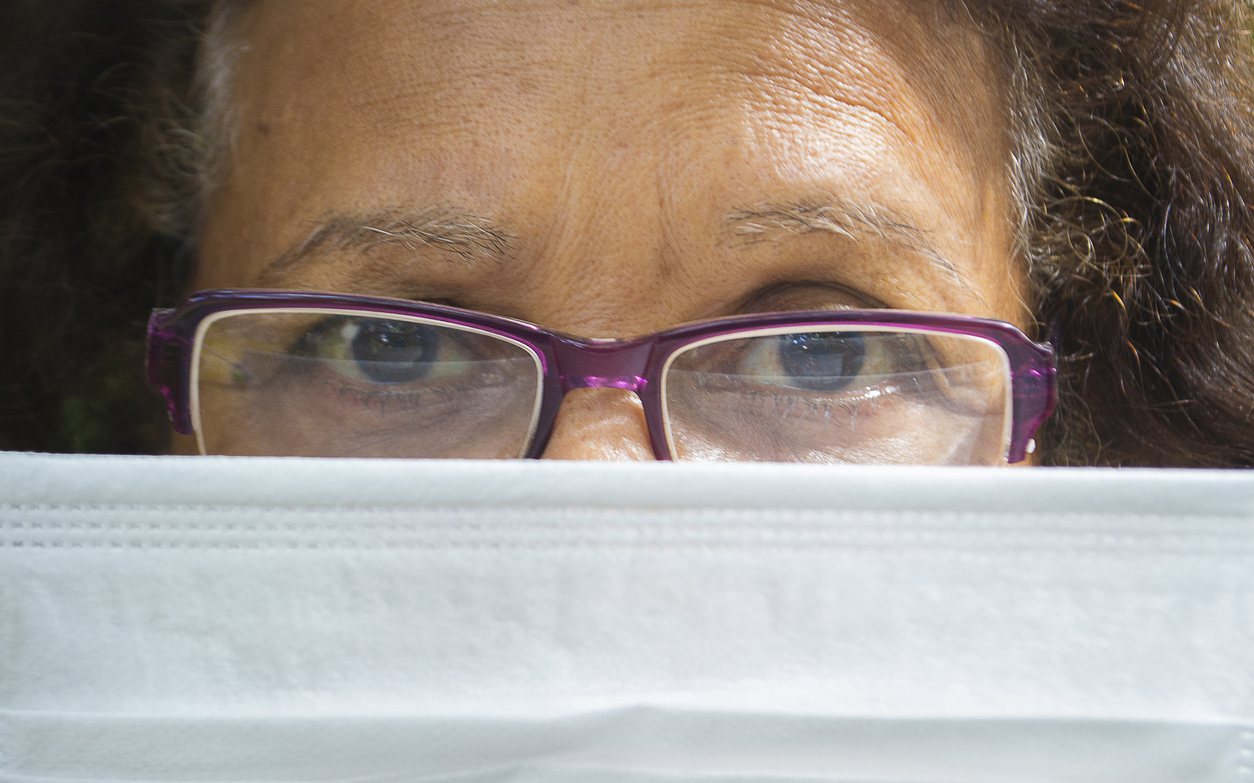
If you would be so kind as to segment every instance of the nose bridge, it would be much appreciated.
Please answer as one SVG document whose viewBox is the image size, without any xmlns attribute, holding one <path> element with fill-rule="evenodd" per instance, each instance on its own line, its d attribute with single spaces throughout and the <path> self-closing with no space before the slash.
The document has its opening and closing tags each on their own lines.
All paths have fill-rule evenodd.
<svg viewBox="0 0 1254 783">
<path fill-rule="evenodd" d="M 624 389 L 639 393 L 647 384 L 644 375 L 653 342 L 646 340 L 596 342 L 561 337 L 556 344 L 556 355 L 560 379 L 563 390 L 582 388 L 607 388 Z"/>
</svg>

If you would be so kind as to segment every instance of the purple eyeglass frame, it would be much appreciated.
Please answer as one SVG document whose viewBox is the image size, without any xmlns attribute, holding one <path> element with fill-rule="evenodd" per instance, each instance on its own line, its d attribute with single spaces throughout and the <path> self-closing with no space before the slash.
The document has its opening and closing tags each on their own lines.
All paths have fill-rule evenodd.
<svg viewBox="0 0 1254 783">
<path fill-rule="evenodd" d="M 256 290 L 211 290 L 194 293 L 177 309 L 154 309 L 148 324 L 147 367 L 149 378 L 167 399 L 172 426 L 181 434 L 193 434 L 189 392 L 195 336 L 203 318 L 225 311 L 263 309 L 324 308 L 378 315 L 416 316 L 473 328 L 512 339 L 529 347 L 540 360 L 543 372 L 541 404 L 534 437 L 526 458 L 539 458 L 547 445 L 565 392 L 581 388 L 612 388 L 634 391 L 641 400 L 654 455 L 658 460 L 671 460 L 665 432 L 660 379 L 668 357 L 693 342 L 751 329 L 842 325 L 889 328 L 901 327 L 983 338 L 1000 346 L 1009 360 L 1012 376 L 1012 423 L 1007 462 L 1022 462 L 1034 433 L 1055 409 L 1056 396 L 1054 351 L 1050 346 L 1033 342 L 1014 326 L 1002 321 L 965 316 L 893 310 L 791 312 L 744 315 L 684 325 L 631 340 L 591 340 L 549 330 L 527 322 L 456 308 L 403 300 L 341 294 Z"/>
</svg>

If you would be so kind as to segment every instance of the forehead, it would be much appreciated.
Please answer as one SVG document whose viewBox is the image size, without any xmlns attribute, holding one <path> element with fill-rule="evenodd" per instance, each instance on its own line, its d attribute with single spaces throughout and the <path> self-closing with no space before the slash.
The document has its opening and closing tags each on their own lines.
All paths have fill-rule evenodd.
<svg viewBox="0 0 1254 783">
<path fill-rule="evenodd" d="M 746 204 L 821 196 L 907 216 L 940 243 L 968 252 L 972 237 L 986 233 L 990 211 L 1003 210 L 1004 126 L 993 69 L 977 35 L 932 5 L 871 0 L 843 2 L 516 0 L 258 0 L 236 19 L 229 173 L 209 211 L 206 262 L 230 257 L 241 283 L 302 239 L 318 216 L 390 205 L 454 204 L 521 228 L 539 244 L 600 257 L 623 231 L 623 220 L 680 238 Z M 583 230 L 563 232 L 572 221 Z"/>
</svg>

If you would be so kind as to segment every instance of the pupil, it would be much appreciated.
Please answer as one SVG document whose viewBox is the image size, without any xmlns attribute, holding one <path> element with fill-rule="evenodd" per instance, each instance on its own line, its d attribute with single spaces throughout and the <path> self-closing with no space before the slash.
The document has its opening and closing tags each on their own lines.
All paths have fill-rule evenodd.
<svg viewBox="0 0 1254 783">
<path fill-rule="evenodd" d="M 433 328 L 420 324 L 398 321 L 370 319 L 361 322 L 351 344 L 353 358 L 365 375 L 376 382 L 385 383 L 411 382 L 421 379 L 427 375 L 438 352 L 438 336 Z"/>
<path fill-rule="evenodd" d="M 779 346 L 780 362 L 784 371 L 801 388 L 819 391 L 838 391 L 848 387 L 861 370 L 865 354 L 864 340 L 861 334 L 803 333 L 782 337 Z"/>
</svg>

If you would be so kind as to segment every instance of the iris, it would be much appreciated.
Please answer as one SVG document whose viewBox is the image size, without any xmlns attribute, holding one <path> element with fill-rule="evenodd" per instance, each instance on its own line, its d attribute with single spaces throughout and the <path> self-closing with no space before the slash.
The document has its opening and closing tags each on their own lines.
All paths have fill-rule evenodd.
<svg viewBox="0 0 1254 783">
<path fill-rule="evenodd" d="M 351 355 L 365 376 L 378 383 L 400 383 L 421 380 L 429 374 L 439 352 L 439 337 L 432 327 L 410 322 L 378 319 L 365 319 L 359 323 L 351 342 Z"/>
<path fill-rule="evenodd" d="M 780 366 L 799 388 L 817 391 L 839 391 L 849 386 L 861 370 L 865 356 L 864 340 L 860 334 L 802 333 L 781 337 L 778 347 Z"/>
</svg>

